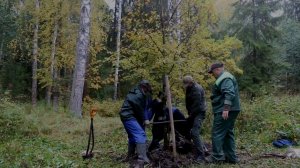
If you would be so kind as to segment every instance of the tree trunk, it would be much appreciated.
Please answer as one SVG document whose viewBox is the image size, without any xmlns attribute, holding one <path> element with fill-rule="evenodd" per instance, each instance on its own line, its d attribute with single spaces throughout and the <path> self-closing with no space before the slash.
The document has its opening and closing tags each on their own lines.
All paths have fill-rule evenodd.
<svg viewBox="0 0 300 168">
<path fill-rule="evenodd" d="M 181 15 L 180 6 L 181 0 L 176 0 L 176 30 L 177 40 L 178 46 L 180 45 L 181 41 L 181 31 L 180 26 L 181 22 L 180 15 Z M 182 79 L 183 75 L 182 74 L 182 60 L 181 56 L 179 56 L 178 61 L 179 68 L 180 70 L 178 71 L 179 79 Z"/>
<path fill-rule="evenodd" d="M 171 135 L 172 141 L 173 153 L 173 157 L 175 160 L 177 155 L 176 148 L 176 144 L 175 133 L 174 122 L 172 108 L 171 92 L 170 88 L 169 79 L 167 75 L 165 77 L 165 81 L 166 85 L 165 92 L 167 99 L 167 104 L 169 115 L 170 121 Z"/>
<path fill-rule="evenodd" d="M 37 66 L 38 48 L 38 36 L 39 26 L 39 22 L 38 15 L 35 23 L 33 45 L 33 53 L 32 70 L 32 106 L 35 107 L 37 102 Z M 39 0 L 37 0 L 35 1 L 36 11 L 39 11 L 40 7 L 40 3 Z"/>
<path fill-rule="evenodd" d="M 181 15 L 180 6 L 181 0 L 176 0 L 176 29 L 177 39 L 178 45 L 180 44 L 181 40 L 181 33 L 180 26 L 181 22 L 180 15 Z"/>
<path fill-rule="evenodd" d="M 56 19 L 53 31 L 52 43 L 51 52 L 51 60 L 50 71 L 52 80 L 51 85 L 47 87 L 47 94 L 46 98 L 47 100 L 47 104 L 50 108 L 51 104 L 51 99 L 52 91 L 52 87 L 55 81 L 54 80 L 54 69 L 56 62 L 55 53 L 56 55 L 56 44 L 58 33 L 58 22 Z"/>
<path fill-rule="evenodd" d="M 0 63 L 2 61 L 3 55 L 4 39 L 4 33 L 2 33 L 2 35 L 0 47 Z"/>
<path fill-rule="evenodd" d="M 114 90 L 114 100 L 117 100 L 118 96 L 118 90 L 119 76 L 119 72 L 120 56 L 121 39 L 121 33 L 122 11 L 122 0 L 118 0 L 118 4 L 117 20 L 117 43 L 116 47 L 117 51 L 116 56 L 115 73 Z"/>
<path fill-rule="evenodd" d="M 88 56 L 89 46 L 90 24 L 91 4 L 90 0 L 82 0 L 81 3 L 81 9 L 80 24 L 79 35 L 77 43 L 75 68 L 73 76 L 72 90 L 70 100 L 70 111 L 76 116 L 81 118 L 82 116 L 82 107 L 83 93 L 85 76 L 86 68 L 86 64 Z"/>
<path fill-rule="evenodd" d="M 59 89 L 58 84 L 59 71 L 57 67 L 58 66 L 55 66 L 54 71 L 53 82 L 54 80 L 53 91 L 53 110 L 56 112 L 58 112 L 59 108 L 59 99 L 60 93 Z"/>
<path fill-rule="evenodd" d="M 253 32 L 253 39 L 256 40 L 257 40 L 257 36 L 256 23 L 256 7 L 257 9 L 256 5 L 255 0 L 252 0 L 252 5 L 253 9 L 252 16 Z M 253 50 L 252 58 L 250 60 L 254 61 L 252 62 L 255 66 L 256 65 L 257 53 L 256 47 L 254 47 Z M 251 58 L 251 55 L 250 56 Z"/>
</svg>

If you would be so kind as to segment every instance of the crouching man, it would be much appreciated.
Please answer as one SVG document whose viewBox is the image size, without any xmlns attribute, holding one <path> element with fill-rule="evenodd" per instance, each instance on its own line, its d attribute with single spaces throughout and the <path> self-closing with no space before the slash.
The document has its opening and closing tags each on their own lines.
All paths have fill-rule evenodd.
<svg viewBox="0 0 300 168">
<path fill-rule="evenodd" d="M 127 95 L 120 112 L 120 117 L 126 131 L 128 135 L 128 154 L 127 158 L 133 157 L 136 151 L 138 158 L 138 163 L 148 163 L 150 162 L 147 156 L 146 151 L 147 151 L 146 144 L 146 140 L 145 125 L 146 119 L 144 111 L 147 109 L 148 101 L 151 96 L 152 91 L 150 83 L 146 80 L 144 80 L 139 83 L 139 85 L 130 91 Z"/>
</svg>

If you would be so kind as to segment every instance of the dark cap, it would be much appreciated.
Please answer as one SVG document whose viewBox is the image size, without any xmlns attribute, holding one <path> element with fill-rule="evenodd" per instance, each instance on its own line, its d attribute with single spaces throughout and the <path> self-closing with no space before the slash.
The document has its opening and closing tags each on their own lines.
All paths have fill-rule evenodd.
<svg viewBox="0 0 300 168">
<path fill-rule="evenodd" d="M 142 80 L 140 83 L 140 85 L 150 85 L 150 82 L 147 80 Z"/>
<path fill-rule="evenodd" d="M 139 86 L 145 89 L 144 91 L 151 93 L 152 93 L 152 88 L 149 81 L 147 80 L 142 80 L 139 85 L 141 85 Z"/>
<path fill-rule="evenodd" d="M 208 73 L 212 73 L 212 72 L 214 69 L 224 67 L 224 64 L 220 62 L 216 63 L 215 63 L 210 66 Z"/>
</svg>

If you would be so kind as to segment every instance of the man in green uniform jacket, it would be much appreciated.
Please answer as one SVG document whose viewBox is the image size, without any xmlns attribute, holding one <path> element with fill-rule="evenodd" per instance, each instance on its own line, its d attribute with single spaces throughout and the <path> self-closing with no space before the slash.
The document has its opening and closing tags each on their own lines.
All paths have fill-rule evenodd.
<svg viewBox="0 0 300 168">
<path fill-rule="evenodd" d="M 237 117 L 241 109 L 240 104 L 239 94 L 237 81 L 233 75 L 228 72 L 224 71 L 224 65 L 221 63 L 216 63 L 211 66 L 209 72 L 211 74 L 216 78 L 216 80 L 212 89 L 212 94 L 211 98 L 212 102 L 212 109 L 214 114 L 214 118 L 212 132 L 212 143 L 213 149 L 212 156 L 210 162 L 222 162 L 237 163 L 238 161 L 235 150 L 234 129 L 234 125 Z"/>
</svg>

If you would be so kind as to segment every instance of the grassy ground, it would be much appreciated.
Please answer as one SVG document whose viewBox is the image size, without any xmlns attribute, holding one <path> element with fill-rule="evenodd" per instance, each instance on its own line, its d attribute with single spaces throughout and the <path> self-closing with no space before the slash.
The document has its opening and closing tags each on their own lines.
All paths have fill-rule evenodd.
<svg viewBox="0 0 300 168">
<path fill-rule="evenodd" d="M 96 156 L 91 160 L 87 161 L 83 161 L 80 153 L 86 149 L 89 129 L 89 118 L 77 119 L 72 117 L 66 112 L 55 113 L 41 105 L 32 112 L 29 105 L 12 103 L 3 99 L 0 108 L 0 168 L 20 167 L 27 168 L 36 167 L 127 167 L 129 166 L 125 163 L 120 162 L 121 158 L 125 156 L 127 148 L 126 144 L 127 136 L 118 117 L 111 117 L 107 118 L 97 115 L 95 119 L 95 135 L 96 141 L 95 146 Z M 207 167 L 299 167 L 300 163 L 300 159 L 290 159 L 264 158 L 258 157 L 264 153 L 285 153 L 285 150 L 279 150 L 272 147 L 271 143 L 276 137 L 275 131 L 279 130 L 287 133 L 289 137 L 293 138 L 298 141 L 300 137 L 300 102 L 300 97 L 265 97 L 250 103 L 243 103 L 244 110 L 239 117 L 236 131 L 237 137 L 238 153 L 242 160 L 242 164 L 233 166 L 228 164 L 220 165 L 205 165 Z M 211 117 L 209 114 L 203 129 L 203 135 L 206 142 L 210 141 L 210 133 Z M 189 165 L 188 167 L 203 167 L 204 165 Z"/>
</svg>

